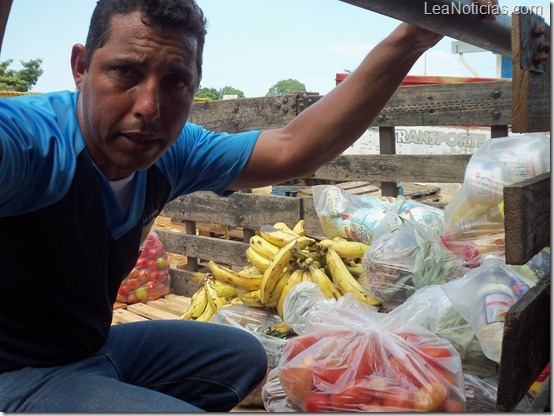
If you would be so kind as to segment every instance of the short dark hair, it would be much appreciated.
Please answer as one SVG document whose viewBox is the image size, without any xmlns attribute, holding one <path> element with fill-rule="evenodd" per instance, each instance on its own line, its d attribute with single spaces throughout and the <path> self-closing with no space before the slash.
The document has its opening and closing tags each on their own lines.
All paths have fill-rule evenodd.
<svg viewBox="0 0 554 416">
<path fill-rule="evenodd" d="M 111 17 L 118 15 L 124 15 L 135 11 L 139 11 L 146 15 L 148 20 L 143 20 L 144 25 L 156 25 L 162 27 L 182 28 L 197 38 L 197 49 L 196 62 L 199 79 L 200 81 L 202 73 L 202 61 L 207 23 L 203 12 L 194 0 L 98 0 L 90 21 L 89 29 L 86 41 L 86 66 L 89 67 L 94 51 L 103 46 L 109 35 Z"/>
</svg>

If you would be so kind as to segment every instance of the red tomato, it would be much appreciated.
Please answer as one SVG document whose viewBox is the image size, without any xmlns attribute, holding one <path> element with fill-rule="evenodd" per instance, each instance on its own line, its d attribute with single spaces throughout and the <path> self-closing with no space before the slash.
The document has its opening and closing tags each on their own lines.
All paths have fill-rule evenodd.
<svg viewBox="0 0 554 416">
<path fill-rule="evenodd" d="M 446 400 L 443 410 L 445 412 L 452 412 L 459 413 L 464 412 L 464 408 L 462 404 L 456 400 L 450 398 Z"/>
<path fill-rule="evenodd" d="M 334 411 L 348 411 L 359 410 L 361 405 L 364 405 L 368 403 L 372 400 L 374 400 L 373 391 L 368 384 L 366 380 L 362 379 L 356 379 L 355 381 L 343 387 L 339 390 L 330 394 L 329 401 Z"/>
<path fill-rule="evenodd" d="M 152 259 L 156 260 L 159 256 L 159 252 L 158 248 L 149 248 L 146 255 L 147 259 Z"/>
<path fill-rule="evenodd" d="M 411 392 L 405 389 L 399 388 L 396 388 L 387 390 L 387 396 L 383 400 L 382 406 L 391 409 L 384 409 L 388 412 L 395 411 L 400 412 L 404 412 L 408 411 L 413 412 L 414 408 L 415 395 Z"/>
<path fill-rule="evenodd" d="M 129 288 L 126 284 L 122 284 L 119 288 L 118 293 L 118 295 L 122 296 L 126 296 L 129 292 Z"/>
<path fill-rule="evenodd" d="M 130 278 L 136 278 L 138 275 L 138 271 L 136 267 L 134 268 L 133 268 L 127 277 Z"/>
<path fill-rule="evenodd" d="M 421 353 L 425 355 L 434 359 L 441 358 L 447 358 L 452 357 L 452 352 L 448 346 L 439 344 L 422 344 L 418 346 Z"/>
<path fill-rule="evenodd" d="M 145 268 L 147 265 L 148 260 L 145 257 L 141 256 L 140 256 L 136 263 L 135 267 L 139 269 L 141 268 Z"/>
<path fill-rule="evenodd" d="M 153 272 L 158 270 L 158 264 L 156 260 L 149 260 L 147 263 L 147 268 L 151 271 Z"/>
<path fill-rule="evenodd" d="M 148 292 L 152 292 L 156 290 L 157 288 L 156 283 L 153 281 L 151 281 L 146 284 L 146 289 Z"/>
<path fill-rule="evenodd" d="M 327 393 L 317 392 L 309 392 L 304 398 L 302 403 L 302 407 L 304 412 L 325 412 L 329 411 L 329 397 Z"/>
<path fill-rule="evenodd" d="M 127 284 L 130 290 L 136 290 L 141 284 L 140 280 L 138 278 L 136 279 L 129 279 L 127 280 Z"/>
<path fill-rule="evenodd" d="M 279 378 L 284 391 L 288 397 L 301 402 L 306 395 L 313 389 L 313 376 L 311 368 L 304 366 L 300 366 L 296 367 L 283 367 L 280 372 Z"/>
<path fill-rule="evenodd" d="M 143 269 L 139 271 L 137 280 L 142 284 L 147 282 L 152 279 L 150 279 L 150 274 L 148 270 L 147 269 Z"/>
<path fill-rule="evenodd" d="M 341 376 L 349 369 L 346 365 L 326 363 L 325 365 L 318 363 L 314 365 L 313 370 L 314 380 L 317 384 L 320 380 L 333 386 L 336 385 Z"/>
<path fill-rule="evenodd" d="M 426 383 L 417 392 L 415 396 L 414 409 L 419 412 L 433 412 L 437 411 L 443 407 L 447 398 L 448 392 L 445 386 L 439 383 Z"/>
</svg>

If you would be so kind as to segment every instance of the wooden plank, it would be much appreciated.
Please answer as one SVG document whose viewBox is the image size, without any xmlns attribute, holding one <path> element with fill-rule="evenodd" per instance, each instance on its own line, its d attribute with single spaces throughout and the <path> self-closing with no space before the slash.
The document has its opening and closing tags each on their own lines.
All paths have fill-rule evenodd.
<svg viewBox="0 0 554 416">
<path fill-rule="evenodd" d="M 321 179 L 340 181 L 364 180 L 370 182 L 424 182 L 447 183 L 463 183 L 466 167 L 471 155 L 414 155 L 341 155 L 323 166 L 315 172 L 314 177 Z"/>
<path fill-rule="evenodd" d="M 524 181 L 504 187 L 504 200 L 506 244 L 506 263 L 511 264 L 523 264 L 545 247 L 550 245 L 550 188 L 551 184 L 549 172 Z"/>
<path fill-rule="evenodd" d="M 528 132 L 539 132 L 550 131 L 551 121 L 551 56 L 546 53 L 544 62 L 536 64 L 533 60 L 534 56 L 541 54 L 540 46 L 548 44 L 548 52 L 550 51 L 551 29 L 540 16 L 523 13 L 519 14 L 513 13 L 512 18 L 512 48 L 513 52 L 512 67 L 512 89 L 513 93 L 512 116 L 512 131 L 517 133 Z M 544 33 L 539 36 L 534 32 L 536 28 L 544 28 Z"/>
<path fill-rule="evenodd" d="M 165 298 L 161 298 L 156 300 L 148 302 L 147 305 L 154 308 L 173 314 L 179 317 L 187 310 L 189 305 L 190 305 L 190 301 L 185 303 L 183 302 L 177 302 L 170 299 Z M 186 300 L 187 298 L 182 297 Z"/>
<path fill-rule="evenodd" d="M 112 325 L 117 324 L 121 324 L 125 323 L 143 321 L 148 320 L 148 318 L 138 315 L 126 309 L 115 309 L 113 313 Z"/>
<path fill-rule="evenodd" d="M 128 305 L 127 310 L 136 314 L 144 317 L 150 319 L 176 319 L 179 317 L 174 313 L 172 313 L 165 311 L 159 309 L 151 306 L 144 303 L 135 303 L 137 304 Z"/>
<path fill-rule="evenodd" d="M 247 260 L 245 254 L 248 244 L 239 241 L 219 239 L 210 237 L 191 235 L 174 231 L 158 230 L 156 231 L 166 250 L 170 252 L 206 260 L 213 260 L 219 263 L 234 265 L 247 265 Z"/>
<path fill-rule="evenodd" d="M 374 122 L 372 126 L 445 126 L 476 125 L 487 126 L 506 125 L 511 124 L 512 84 L 510 80 L 501 80 L 496 82 L 478 83 L 407 86 L 400 87 L 391 98 L 381 113 Z M 221 100 L 194 104 L 189 120 L 213 131 L 241 132 L 255 129 L 282 128 L 298 114 L 298 95 L 285 95 L 272 97 L 247 98 L 235 100 Z M 321 97 L 317 96 L 312 101 L 316 101 Z"/>
<path fill-rule="evenodd" d="M 302 198 L 302 207 L 303 217 L 305 221 L 305 228 L 308 236 L 314 237 L 322 239 L 325 238 L 325 234 L 323 230 L 313 202 L 313 197 L 308 196 Z"/>
<path fill-rule="evenodd" d="M 185 296 L 189 297 L 198 290 L 198 283 L 193 277 L 193 272 L 187 270 L 177 269 L 170 269 L 169 273 L 171 277 L 171 289 L 173 289 L 176 295 Z"/>
<path fill-rule="evenodd" d="M 267 129 L 283 127 L 297 115 L 296 103 L 297 99 L 296 94 L 276 96 L 249 98 L 230 100 L 222 100 L 200 103 L 194 103 L 189 119 L 191 122 L 202 125 L 205 129 L 221 132 L 237 133 L 257 129 Z"/>
<path fill-rule="evenodd" d="M 273 224 L 280 221 L 289 224 L 295 224 L 300 218 L 300 202 L 297 198 L 285 197 L 268 194 L 235 193 L 227 197 L 221 197 L 209 192 L 197 192 L 176 199 L 165 206 L 161 215 L 186 220 L 208 223 L 214 223 L 236 227 L 259 229 L 262 225 Z"/>
<path fill-rule="evenodd" d="M 550 318 L 551 314 L 550 307 L 551 300 L 550 293 L 551 288 L 550 281 L 550 273 L 528 291 L 510 308 L 505 318 L 497 398 L 497 409 L 501 411 L 512 411 L 521 400 L 530 387 L 550 360 Z"/>
</svg>

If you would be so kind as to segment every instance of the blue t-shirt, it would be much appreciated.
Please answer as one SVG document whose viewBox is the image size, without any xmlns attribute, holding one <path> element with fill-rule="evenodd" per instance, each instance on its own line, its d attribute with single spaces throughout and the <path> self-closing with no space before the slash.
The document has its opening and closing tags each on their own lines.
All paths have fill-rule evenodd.
<svg viewBox="0 0 554 416">
<path fill-rule="evenodd" d="M 181 195 L 200 190 L 207 190 L 224 195 L 246 165 L 260 131 L 236 134 L 215 134 L 189 122 L 174 145 L 150 168 L 136 173 L 129 212 L 124 210 L 106 178 L 99 170 L 89 154 L 77 121 L 76 112 L 77 92 L 60 92 L 48 94 L 0 99 L 0 143 L 2 150 L 0 161 L 0 294 L 0 373 L 28 366 L 53 366 L 80 359 L 96 352 L 105 342 L 112 319 L 112 309 L 120 283 L 134 266 L 139 254 L 139 248 L 164 204 Z"/>
</svg>

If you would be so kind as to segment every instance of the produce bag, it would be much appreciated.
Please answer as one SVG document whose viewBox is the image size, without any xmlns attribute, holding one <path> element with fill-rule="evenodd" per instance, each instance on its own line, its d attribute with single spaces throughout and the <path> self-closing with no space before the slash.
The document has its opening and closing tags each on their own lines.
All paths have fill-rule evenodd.
<svg viewBox="0 0 554 416">
<path fill-rule="evenodd" d="M 374 240 L 362 259 L 362 273 L 358 281 L 366 291 L 381 300 L 385 311 L 390 311 L 402 303 L 418 289 L 433 284 L 442 284 L 446 282 L 463 276 L 468 269 L 460 257 L 446 248 L 440 237 L 426 226 L 411 219 L 405 219 L 390 211 L 384 220 L 384 224 L 401 224 L 387 233 L 383 233 Z M 393 216 L 391 220 L 386 219 Z"/>
<path fill-rule="evenodd" d="M 460 356 L 450 343 L 418 325 L 412 324 L 405 325 L 392 317 L 366 308 L 366 304 L 356 300 L 346 302 L 347 307 L 337 307 L 338 300 L 329 299 L 318 303 L 318 308 L 307 311 L 304 317 L 295 321 L 295 331 L 305 327 L 306 331 L 289 340 L 283 351 L 276 372 L 288 402 L 279 406 L 276 397 L 270 393 L 279 394 L 274 381 L 265 384 L 263 396 L 267 407 L 299 410 L 308 412 L 325 411 L 374 411 L 391 412 L 414 411 L 463 411 L 465 407 L 464 388 Z"/>
<path fill-rule="evenodd" d="M 461 188 L 445 208 L 443 238 L 445 245 L 452 251 L 458 254 L 473 267 L 477 267 L 482 261 L 482 256 L 489 253 L 499 255 L 505 252 L 505 238 L 503 196 L 503 187 L 550 171 L 550 137 L 543 133 L 529 133 L 487 140 L 472 156 L 466 168 L 464 180 Z"/>
<path fill-rule="evenodd" d="M 404 321 L 418 324 L 450 342 L 459 353 L 462 363 L 464 374 L 469 373 L 481 377 L 497 377 L 499 365 L 485 356 L 478 340 L 471 326 L 454 307 L 440 285 L 432 285 L 419 289 L 402 304 L 388 314 Z"/>
<path fill-rule="evenodd" d="M 506 266 L 503 259 L 492 255 L 488 255 L 481 266 L 470 270 L 463 278 L 449 282 L 441 287 L 455 308 L 470 324 L 478 339 L 484 354 L 493 361 L 500 363 L 505 316 L 509 308 L 527 292 L 535 283 L 525 278 Z"/>
<path fill-rule="evenodd" d="M 279 360 L 282 352 L 288 340 L 266 334 L 273 325 L 281 324 L 282 318 L 277 314 L 265 309 L 255 308 L 240 304 L 233 305 L 217 310 L 210 322 L 218 324 L 226 325 L 245 330 L 255 336 L 262 344 L 267 353 L 268 361 L 268 372 L 278 366 Z M 259 386 L 255 389 L 245 398 L 241 402 L 241 406 L 264 406 L 262 398 L 262 391 L 265 381 L 262 381 Z"/>
<path fill-rule="evenodd" d="M 120 285 L 116 301 L 124 303 L 131 304 L 142 302 L 146 302 L 157 299 L 168 294 L 170 289 L 170 276 L 168 272 L 170 267 L 167 255 L 162 243 L 155 231 L 151 230 L 145 240 L 142 247 L 140 255 L 133 269 Z"/>
<path fill-rule="evenodd" d="M 315 208 L 325 235 L 330 239 L 339 236 L 352 241 L 359 241 L 371 245 L 375 230 L 388 211 L 392 211 L 405 218 L 410 216 L 416 221 L 426 225 L 438 234 L 442 234 L 444 214 L 442 210 L 419 203 L 413 200 L 383 196 L 353 195 L 336 186 L 328 185 L 311 186 Z"/>
</svg>

